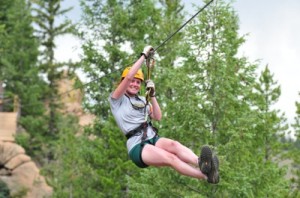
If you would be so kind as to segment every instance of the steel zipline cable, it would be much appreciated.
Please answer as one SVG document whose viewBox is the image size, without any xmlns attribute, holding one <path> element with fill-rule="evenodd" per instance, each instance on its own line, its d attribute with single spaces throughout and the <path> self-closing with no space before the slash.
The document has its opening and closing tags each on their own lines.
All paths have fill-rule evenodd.
<svg viewBox="0 0 300 198">
<path fill-rule="evenodd" d="M 214 0 L 211 0 L 206 4 L 196 13 L 183 24 L 173 33 L 168 36 L 164 41 L 155 48 L 154 47 L 154 52 L 155 52 L 161 47 L 164 45 L 174 36 L 182 29 L 192 20 L 200 13 L 208 7 Z M 84 87 L 91 83 L 99 80 L 105 77 L 114 72 L 119 70 L 120 69 L 116 69 L 107 74 L 103 75 L 98 78 L 92 80 L 86 83 L 82 84 L 82 85 L 69 90 L 58 95 L 53 97 L 54 98 L 47 99 L 49 100 L 57 98 L 67 94 L 73 91 Z M 34 103 L 30 104 L 29 104 L 21 106 L 21 108 L 24 107 L 30 106 L 34 106 L 37 104 L 32 104 Z M 135 61 L 132 63 L 127 65 L 132 65 Z"/>
<path fill-rule="evenodd" d="M 154 49 L 154 51 L 156 51 L 167 42 L 182 29 L 192 20 L 207 7 L 215 0 L 212 0 L 209 2 L 204 6 L 195 14 L 188 20 L 179 28 L 172 34 L 165 39 L 161 44 Z"/>
</svg>

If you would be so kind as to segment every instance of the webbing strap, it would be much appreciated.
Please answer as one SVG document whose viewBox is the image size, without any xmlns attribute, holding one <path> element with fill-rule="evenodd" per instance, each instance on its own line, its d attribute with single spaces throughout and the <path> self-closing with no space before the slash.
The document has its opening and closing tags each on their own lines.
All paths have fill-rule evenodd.
<svg viewBox="0 0 300 198">
<path fill-rule="evenodd" d="M 151 73 L 151 69 L 154 67 L 155 59 L 153 58 L 154 54 L 154 51 L 150 51 L 147 60 L 146 58 L 147 74 L 147 79 L 145 80 L 150 80 Z M 146 90 L 146 96 L 145 96 L 147 103 L 148 104 L 150 100 L 150 90 Z"/>
<path fill-rule="evenodd" d="M 144 145 L 144 143 L 147 137 L 147 135 L 148 123 L 145 123 L 147 124 L 143 124 L 145 125 L 142 129 L 143 135 L 142 133 L 141 144 Z"/>
<path fill-rule="evenodd" d="M 152 123 L 150 122 L 145 122 L 140 125 L 140 126 L 135 129 L 131 131 L 126 134 L 126 138 L 128 139 L 136 135 L 140 134 L 140 132 L 142 132 L 141 143 L 143 145 L 147 137 L 147 130 L 149 126 L 152 127 L 153 131 L 155 132 L 156 136 L 158 135 L 158 131 L 156 127 L 153 127 Z"/>
</svg>

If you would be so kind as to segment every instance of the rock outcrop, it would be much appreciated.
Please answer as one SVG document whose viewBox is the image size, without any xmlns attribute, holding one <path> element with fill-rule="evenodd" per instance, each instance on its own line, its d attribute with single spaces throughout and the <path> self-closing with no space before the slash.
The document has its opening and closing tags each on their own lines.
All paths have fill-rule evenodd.
<svg viewBox="0 0 300 198">
<path fill-rule="evenodd" d="M 60 95 L 60 99 L 63 105 L 63 107 L 61 110 L 62 113 L 75 116 L 78 117 L 80 126 L 84 126 L 92 124 L 96 118 L 95 115 L 88 113 L 83 110 L 82 103 L 83 98 L 84 94 L 82 90 L 80 89 L 74 89 L 75 83 L 78 78 L 77 76 L 76 76 L 72 78 L 70 77 L 67 70 L 63 70 L 61 78 L 57 83 L 58 87 L 58 91 Z"/>
<path fill-rule="evenodd" d="M 10 191 L 10 195 L 13 197 L 15 196 L 27 198 L 46 198 L 51 197 L 52 192 L 52 188 L 48 186 L 43 176 L 40 175 L 39 170 L 36 165 L 31 159 L 30 157 L 26 155 L 25 150 L 20 146 L 12 142 L 8 142 L 0 141 L 0 180 L 6 183 Z"/>
<path fill-rule="evenodd" d="M 15 139 L 14 138 L 17 133 L 17 112 L 0 112 L 0 181 L 4 182 L 10 191 L 10 197 L 35 198 L 46 198 L 51 197 L 53 190 L 46 182 L 44 177 L 40 175 L 38 167 L 36 165 L 28 155 L 26 155 L 24 148 L 14 143 Z M 61 111 L 64 114 L 73 115 L 78 117 L 79 125 L 83 127 L 92 124 L 95 119 L 94 115 L 85 112 L 81 106 L 83 95 L 82 91 L 78 89 L 74 89 L 74 86 L 76 78 L 70 78 L 67 71 L 63 71 L 61 80 L 57 82 L 59 94 L 61 94 L 61 101 L 64 105 Z M 74 134 L 79 135 L 82 130 L 80 127 Z M 3 93 L 3 89 L 0 94 Z"/>
</svg>

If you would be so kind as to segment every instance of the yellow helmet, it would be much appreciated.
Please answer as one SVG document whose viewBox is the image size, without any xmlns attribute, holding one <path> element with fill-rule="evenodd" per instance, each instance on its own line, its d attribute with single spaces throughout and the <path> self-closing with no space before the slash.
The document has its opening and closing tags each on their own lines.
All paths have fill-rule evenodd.
<svg viewBox="0 0 300 198">
<path fill-rule="evenodd" d="M 144 75 L 141 69 L 139 69 L 135 75 L 134 77 L 139 79 L 143 81 L 144 81 Z M 122 75 L 122 79 L 127 76 L 128 73 L 131 67 L 126 67 L 123 72 Z"/>
</svg>

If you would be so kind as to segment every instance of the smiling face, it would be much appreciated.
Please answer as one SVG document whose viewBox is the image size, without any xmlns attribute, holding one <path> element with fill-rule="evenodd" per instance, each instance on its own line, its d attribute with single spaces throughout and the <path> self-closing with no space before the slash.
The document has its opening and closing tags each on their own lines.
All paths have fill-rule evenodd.
<svg viewBox="0 0 300 198">
<path fill-rule="evenodd" d="M 140 79 L 136 78 L 134 78 L 130 83 L 126 91 L 126 92 L 129 96 L 133 96 L 137 94 L 139 94 L 137 93 L 141 90 L 140 89 L 142 82 Z"/>
</svg>

